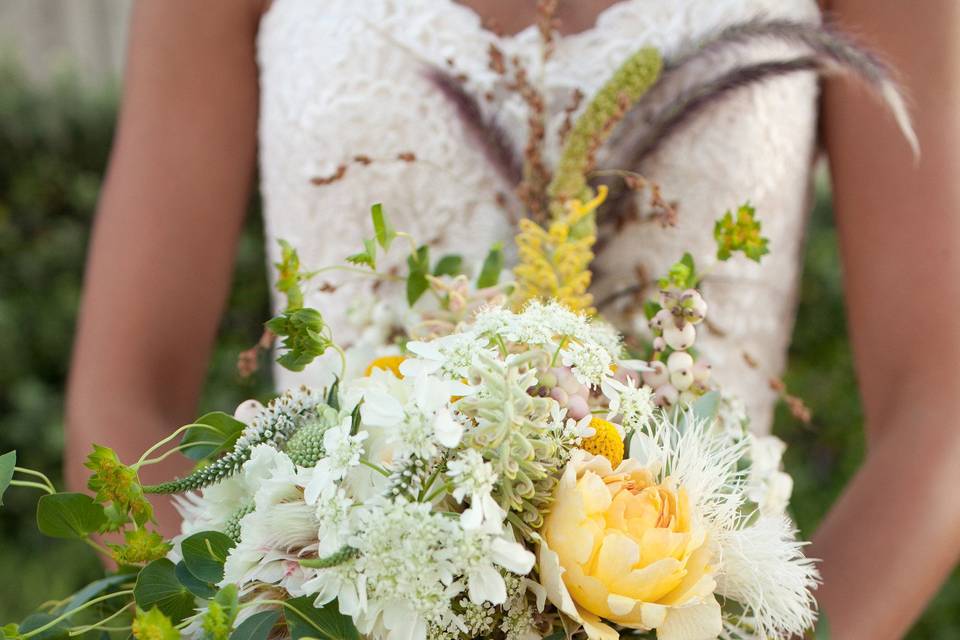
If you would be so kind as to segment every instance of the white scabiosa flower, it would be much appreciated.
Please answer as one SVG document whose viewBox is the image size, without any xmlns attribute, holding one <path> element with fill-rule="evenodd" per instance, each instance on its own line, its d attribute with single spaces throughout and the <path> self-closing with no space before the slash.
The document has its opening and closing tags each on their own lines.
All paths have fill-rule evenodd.
<svg viewBox="0 0 960 640">
<path fill-rule="evenodd" d="M 499 567 L 518 575 L 525 575 L 531 571 L 536 561 L 535 556 L 520 543 L 504 538 L 496 529 L 500 528 L 499 523 L 495 526 L 489 522 L 476 528 L 465 528 L 456 546 L 459 569 L 466 581 L 468 597 L 473 604 L 480 604 L 487 602 L 497 605 L 505 603 L 507 594 L 505 581 Z"/>
<path fill-rule="evenodd" d="M 601 389 L 603 393 L 609 400 L 607 420 L 612 420 L 615 416 L 620 416 L 620 423 L 629 431 L 643 429 L 650 421 L 654 413 L 655 405 L 653 394 L 648 387 L 639 385 L 638 378 L 628 376 L 625 384 L 614 378 L 606 378 L 601 383 Z"/>
<path fill-rule="evenodd" d="M 448 335 L 425 342 L 415 341 L 407 342 L 406 349 L 416 357 L 409 358 L 400 365 L 400 371 L 406 377 L 415 377 L 426 374 L 434 375 L 451 380 L 461 380 L 469 377 L 469 371 L 482 352 L 495 356 L 495 351 L 485 346 L 488 340 L 470 331 Z"/>
<path fill-rule="evenodd" d="M 597 387 L 610 376 L 613 359 L 609 352 L 600 345 L 590 342 L 572 342 L 559 353 L 564 365 L 570 367 L 574 376 L 581 384 L 591 387 Z"/>
<path fill-rule="evenodd" d="M 780 470 L 782 457 L 786 447 L 785 443 L 774 436 L 760 436 L 749 434 L 748 439 L 750 444 L 749 457 L 751 462 L 747 482 L 747 497 L 757 505 L 762 514 L 773 516 L 783 514 L 788 506 L 793 487 L 792 477 Z"/>
<path fill-rule="evenodd" d="M 323 436 L 325 456 L 317 462 L 305 487 L 304 498 L 308 504 L 315 504 L 320 496 L 335 490 L 336 484 L 346 475 L 348 471 L 359 464 L 363 453 L 364 441 L 370 435 L 364 431 L 351 435 L 352 419 L 348 416 L 338 426 L 328 429 Z"/>
<path fill-rule="evenodd" d="M 458 444 L 463 432 L 463 425 L 455 419 L 450 408 L 451 397 L 469 395 L 474 390 L 465 384 L 424 375 L 415 379 L 405 378 L 401 393 L 391 394 L 379 389 L 368 389 L 363 393 L 364 402 L 361 406 L 361 415 L 364 425 L 383 429 L 385 438 L 395 459 L 406 459 L 412 457 L 428 460 L 437 456 L 440 447 L 453 447 Z"/>
<path fill-rule="evenodd" d="M 716 542 L 720 550 L 721 563 L 717 575 L 717 593 L 741 604 L 744 608 L 743 622 L 755 630 L 749 637 L 770 638 L 800 637 L 815 623 L 815 603 L 812 593 L 819 581 L 814 559 L 805 558 L 802 551 L 804 543 L 796 541 L 796 532 L 789 519 L 784 516 L 761 516 L 755 523 L 745 528 L 725 532 L 717 536 Z"/>
<path fill-rule="evenodd" d="M 486 521 L 502 522 L 506 514 L 493 498 L 492 494 L 497 477 L 491 465 L 476 450 L 470 449 L 460 453 L 457 457 L 449 461 L 447 474 L 451 477 L 454 488 L 452 492 L 454 499 L 461 502 L 469 496 L 471 506 L 461 514 L 461 522 L 465 528 L 476 528 Z"/>
</svg>

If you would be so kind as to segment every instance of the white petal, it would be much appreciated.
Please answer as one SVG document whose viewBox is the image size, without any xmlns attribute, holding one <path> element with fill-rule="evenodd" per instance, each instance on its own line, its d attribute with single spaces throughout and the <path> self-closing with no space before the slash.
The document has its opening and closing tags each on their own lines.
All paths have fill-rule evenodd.
<svg viewBox="0 0 960 640">
<path fill-rule="evenodd" d="M 463 426 L 458 422 L 454 420 L 449 410 L 445 407 L 438 410 L 434 422 L 434 429 L 438 442 L 447 448 L 452 448 L 458 445 L 463 435 Z"/>
<path fill-rule="evenodd" d="M 504 580 L 498 571 L 491 564 L 487 564 L 470 573 L 468 584 L 468 594 L 471 601 L 475 604 L 481 604 L 486 601 L 496 605 L 504 603 L 506 599 L 506 588 Z"/>
<path fill-rule="evenodd" d="M 530 572 L 534 565 L 536 560 L 535 556 L 519 543 L 510 541 L 502 538 L 496 538 L 491 543 L 492 560 L 509 571 L 521 575 L 525 575 Z"/>
<path fill-rule="evenodd" d="M 382 391 L 373 389 L 364 393 L 364 402 L 361 406 L 361 415 L 364 423 L 371 426 L 388 427 L 396 425 L 403 418 L 403 406 L 396 398 Z"/>
</svg>

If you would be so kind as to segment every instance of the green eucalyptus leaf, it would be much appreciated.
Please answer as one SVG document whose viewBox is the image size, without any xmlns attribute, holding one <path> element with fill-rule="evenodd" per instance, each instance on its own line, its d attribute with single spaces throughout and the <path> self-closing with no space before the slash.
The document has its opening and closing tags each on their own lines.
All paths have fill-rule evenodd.
<svg viewBox="0 0 960 640">
<path fill-rule="evenodd" d="M 462 256 L 454 254 L 449 254 L 441 257 L 435 266 L 433 272 L 433 276 L 441 276 L 445 275 L 452 276 L 457 276 L 463 272 L 463 260 Z"/>
<path fill-rule="evenodd" d="M 710 421 L 716 418 L 720 404 L 720 394 L 715 391 L 709 391 L 695 400 L 690 406 L 690 408 L 694 415 L 701 420 Z"/>
<path fill-rule="evenodd" d="M 378 203 L 372 206 L 371 212 L 375 233 L 377 243 L 387 252 L 393 240 L 397 237 L 397 233 L 383 212 L 382 204 Z"/>
<path fill-rule="evenodd" d="M 485 259 L 479 276 L 477 282 L 477 287 L 481 289 L 494 286 L 499 282 L 499 278 L 504 264 L 504 259 L 502 243 L 496 243 L 490 250 Z"/>
<path fill-rule="evenodd" d="M 232 416 L 223 412 L 215 411 L 206 414 L 196 419 L 193 424 L 205 426 L 191 426 L 185 431 L 181 444 L 184 448 L 180 451 L 187 457 L 196 461 L 202 460 L 231 449 L 242 432 L 246 425 Z"/>
<path fill-rule="evenodd" d="M 195 597 L 179 580 L 176 575 L 176 566 L 169 560 L 165 558 L 153 561 L 140 571 L 134 589 L 134 597 L 137 604 L 142 610 L 148 610 L 154 606 L 177 623 L 193 613 L 195 606 Z"/>
<path fill-rule="evenodd" d="M 119 574 L 106 577 L 90 583 L 75 593 L 71 597 L 66 604 L 54 610 L 59 615 L 73 610 L 82 605 L 91 599 L 98 596 L 111 588 L 128 581 L 132 580 L 133 576 L 129 574 Z"/>
<path fill-rule="evenodd" d="M 9 486 L 13 478 L 14 470 L 16 463 L 16 451 L 10 451 L 0 456 L 0 506 L 3 506 L 3 496 L 5 491 Z"/>
<path fill-rule="evenodd" d="M 427 245 L 423 245 L 409 256 L 407 261 L 409 268 L 406 291 L 408 304 L 412 307 L 428 288 L 429 284 L 426 276 L 429 272 L 429 249 Z"/>
<path fill-rule="evenodd" d="M 276 610 L 270 610 L 257 613 L 244 620 L 233 632 L 230 637 L 230 640 L 265 640 L 269 637 L 270 632 L 277 623 L 280 617 L 280 611 Z"/>
<path fill-rule="evenodd" d="M 339 612 L 337 600 L 332 601 L 320 609 L 313 606 L 314 597 L 302 597 L 288 601 L 285 611 L 285 615 L 289 628 L 291 640 L 298 640 L 308 638 L 319 638 L 323 640 L 359 640 L 360 636 L 351 618 Z"/>
<path fill-rule="evenodd" d="M 86 494 L 78 493 L 57 493 L 40 497 L 37 508 L 37 524 L 40 531 L 48 536 L 56 538 L 79 539 L 97 531 L 107 520 L 103 507 Z"/>
<path fill-rule="evenodd" d="M 186 568 L 198 579 L 204 582 L 216 584 L 223 579 L 224 563 L 229 552 L 235 545 L 234 541 L 223 533 L 215 531 L 206 531 L 194 534 L 183 540 L 181 544 L 181 551 Z"/>
<path fill-rule="evenodd" d="M 58 617 L 58 615 L 42 612 L 30 614 L 21 624 L 19 631 L 23 635 L 40 628 L 50 623 Z M 50 628 L 31 637 L 31 640 L 65 640 L 69 637 L 68 633 L 70 625 L 68 620 L 62 620 Z"/>
<path fill-rule="evenodd" d="M 175 565 L 175 575 L 181 584 L 189 590 L 195 596 L 205 599 L 210 599 L 216 594 L 217 590 L 212 584 L 199 579 L 190 572 L 185 563 L 182 561 Z"/>
</svg>

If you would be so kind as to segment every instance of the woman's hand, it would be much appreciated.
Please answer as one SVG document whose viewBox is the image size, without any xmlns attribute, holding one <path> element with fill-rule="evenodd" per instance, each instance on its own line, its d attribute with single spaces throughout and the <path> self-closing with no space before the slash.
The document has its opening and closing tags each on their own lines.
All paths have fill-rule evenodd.
<svg viewBox="0 0 960 640">
<path fill-rule="evenodd" d="M 236 243 L 246 207 L 254 166 L 258 93 L 255 42 L 261 0 L 141 0 L 134 10 L 121 115 L 93 233 L 67 398 L 67 475 L 75 489 L 85 485 L 84 460 L 93 442 L 112 445 L 125 463 L 135 461 L 147 447 L 194 417 L 209 355 L 229 287 Z M 166 479 L 181 470 L 175 462 L 144 467 L 145 482 Z M 178 520 L 166 500 L 157 505 L 161 529 L 172 534 Z"/>
<path fill-rule="evenodd" d="M 889 116 L 847 80 L 828 83 L 824 101 L 824 127 L 833 178 L 852 343 L 867 422 L 868 452 L 866 462 L 817 533 L 811 555 L 822 558 L 823 585 L 817 595 L 829 618 L 834 636 L 843 640 L 898 638 L 905 634 L 960 557 L 960 363 L 960 99 L 960 4 L 952 0 L 930 0 L 910 3 L 892 0 L 834 0 L 830 7 L 843 28 L 862 34 L 867 43 L 885 54 L 900 74 L 910 97 L 922 155 L 917 163 Z"/>
</svg>

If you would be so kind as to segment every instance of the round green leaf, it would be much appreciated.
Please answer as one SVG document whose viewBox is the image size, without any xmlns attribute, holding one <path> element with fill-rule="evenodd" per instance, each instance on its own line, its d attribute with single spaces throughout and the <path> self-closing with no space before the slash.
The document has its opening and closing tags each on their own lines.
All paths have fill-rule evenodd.
<svg viewBox="0 0 960 640">
<path fill-rule="evenodd" d="M 16 463 L 16 451 L 11 451 L 0 456 L 0 506 L 3 506 L 3 496 L 5 491 L 9 486 L 12 480 Z"/>
<path fill-rule="evenodd" d="M 216 584 L 223 579 L 224 563 L 229 552 L 235 545 L 234 541 L 224 534 L 216 531 L 206 531 L 194 534 L 183 540 L 181 544 L 181 551 L 185 565 L 192 575 L 201 581 Z"/>
<path fill-rule="evenodd" d="M 230 637 L 230 640 L 266 640 L 270 632 L 279 619 L 281 613 L 277 610 L 271 610 L 257 613 L 244 620 L 233 632 Z"/>
<path fill-rule="evenodd" d="M 57 538 L 79 539 L 97 531 L 106 521 L 106 516 L 102 507 L 86 494 L 76 493 L 57 493 L 40 497 L 37 509 L 37 522 L 39 530 L 46 535 Z"/>
<path fill-rule="evenodd" d="M 333 601 L 321 608 L 313 607 L 313 597 L 301 597 L 287 602 L 285 609 L 285 616 L 289 627 L 291 639 L 296 640 L 311 638 L 319 638 L 323 640 L 360 640 L 359 633 L 350 617 L 340 613 L 337 601 Z"/>
<path fill-rule="evenodd" d="M 139 572 L 134 590 L 134 597 L 137 604 L 140 608 L 146 611 L 155 606 L 163 613 L 176 623 L 182 620 L 194 611 L 195 597 L 177 578 L 175 565 L 169 560 L 164 558 L 154 561 Z"/>
<path fill-rule="evenodd" d="M 175 565 L 175 574 L 180 583 L 196 596 L 205 599 L 211 599 L 216 593 L 216 588 L 209 583 L 200 580 L 193 575 L 187 568 L 184 562 L 182 561 Z"/>
</svg>

